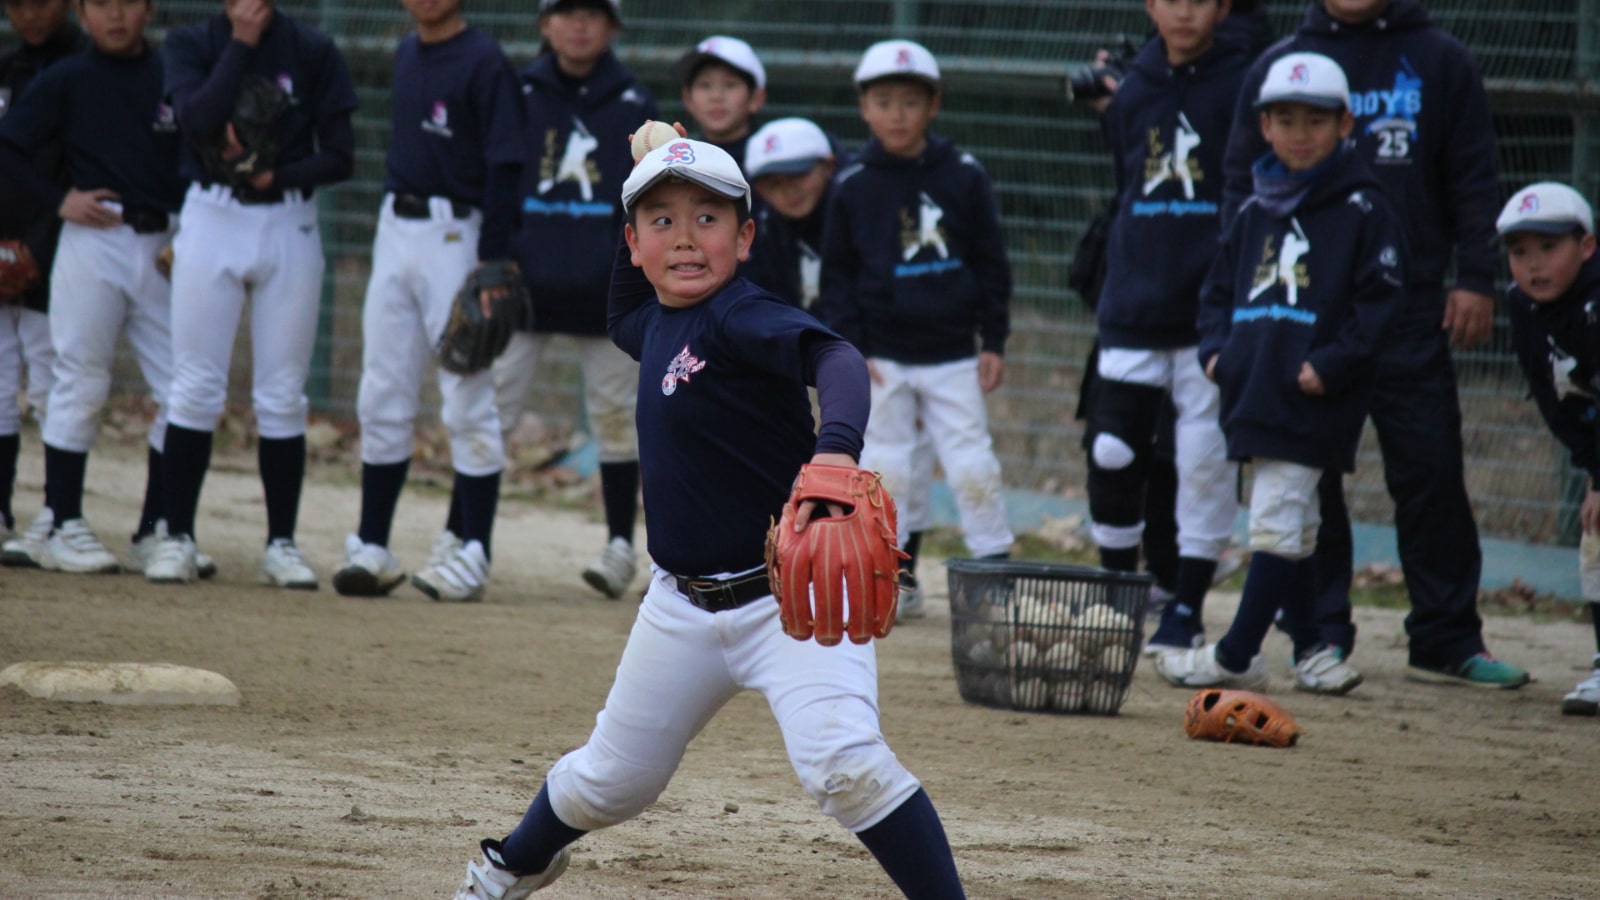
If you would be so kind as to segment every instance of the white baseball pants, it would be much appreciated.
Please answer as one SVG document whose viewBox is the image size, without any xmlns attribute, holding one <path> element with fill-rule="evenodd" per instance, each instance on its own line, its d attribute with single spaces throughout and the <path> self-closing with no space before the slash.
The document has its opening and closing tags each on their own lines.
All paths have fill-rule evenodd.
<svg viewBox="0 0 1600 900">
<path fill-rule="evenodd" d="M 169 413 L 172 422 L 189 429 L 213 432 L 225 407 L 232 350 L 247 297 L 251 305 L 252 397 L 260 437 L 272 439 L 295 438 L 305 433 L 309 406 L 305 391 L 317 330 L 324 260 L 315 204 L 290 190 L 282 203 L 241 205 L 225 187 L 191 185 L 181 212 L 172 273 L 172 349 L 175 362 Z"/>
<path fill-rule="evenodd" d="M 118 334 L 125 332 L 158 409 L 147 439 L 157 451 L 164 446 L 172 368 L 170 285 L 155 267 L 156 254 L 171 240 L 171 231 L 138 235 L 127 225 L 103 230 L 67 223 L 63 226 L 52 271 L 49 321 L 52 341 L 57 351 L 42 440 L 51 446 L 78 453 L 89 452 L 98 434 L 102 410 L 109 395 Z"/>
<path fill-rule="evenodd" d="M 660 796 L 679 765 L 689 743 L 733 696 L 747 689 L 759 691 L 768 702 L 780 728 L 791 763 L 804 788 L 824 812 L 854 834 L 872 827 L 910 798 L 921 785 L 888 748 L 879 725 L 875 645 L 845 642 L 833 647 L 793 639 L 782 632 L 777 603 L 766 597 L 738 609 L 712 614 L 693 606 L 676 588 L 672 576 L 656 568 L 617 668 L 615 680 L 587 744 L 559 759 L 547 777 L 550 803 L 560 819 L 571 827 L 587 831 L 615 825 L 640 813 Z"/>
<path fill-rule="evenodd" d="M 1307 558 L 1315 551 L 1317 535 L 1321 522 L 1318 486 L 1323 470 L 1285 461 L 1259 459 L 1252 461 L 1253 475 L 1249 519 L 1249 542 L 1251 549 L 1295 560 Z"/>
<path fill-rule="evenodd" d="M 0 307 L 0 436 L 16 435 L 20 432 L 23 409 L 14 401 L 26 387 L 26 401 L 36 418 L 43 420 L 47 407 L 47 399 L 53 383 L 54 347 L 51 340 L 49 319 L 45 313 L 18 305 Z"/>
<path fill-rule="evenodd" d="M 987 427 L 986 409 L 977 374 L 976 357 L 938 365 L 907 365 L 881 359 L 871 360 L 883 383 L 871 384 L 871 409 L 861 461 L 862 468 L 879 471 L 890 494 L 898 500 L 917 491 L 919 419 L 949 482 L 959 515 L 960 526 L 970 553 L 977 557 L 1008 552 L 1015 538 L 1008 525 L 1000 468 Z M 911 532 L 907 516 L 898 521 L 898 540 L 903 544 Z M 913 510 L 926 526 L 926 511 Z M 924 461 L 921 471 L 929 472 L 931 466 Z"/>
<path fill-rule="evenodd" d="M 1099 375 L 1105 379 L 1168 389 L 1177 411 L 1176 434 L 1176 462 L 1179 484 L 1176 515 L 1180 556 L 1217 560 L 1228 547 L 1237 513 L 1237 464 L 1228 460 L 1225 437 L 1220 427 L 1220 391 L 1201 370 L 1195 346 L 1168 350 L 1101 349 L 1098 357 Z M 1128 546 L 1098 539 L 1101 546 Z"/>
<path fill-rule="evenodd" d="M 364 463 L 387 465 L 411 459 L 423 373 L 434 360 L 433 350 L 449 319 L 457 292 L 476 266 L 481 213 L 475 211 L 470 218 L 456 219 L 447 200 L 431 199 L 431 219 L 409 219 L 394 215 L 392 194 L 384 199 L 374 243 L 373 268 L 363 306 L 363 367 L 358 397 L 358 415 L 361 426 L 361 457 Z M 453 469 L 467 476 L 485 476 L 501 472 L 505 464 L 504 444 L 495 404 L 494 379 L 491 369 L 464 376 L 437 369 L 441 402 L 440 417 L 449 434 Z"/>
<path fill-rule="evenodd" d="M 566 335 L 577 344 L 582 379 L 584 409 L 598 449 L 600 463 L 622 463 L 636 461 L 638 457 L 636 410 L 639 371 L 637 362 L 619 349 L 605 336 Z M 507 431 L 515 427 L 534 382 L 539 361 L 547 352 L 554 334 L 519 331 L 493 367 L 500 426 Z"/>
</svg>

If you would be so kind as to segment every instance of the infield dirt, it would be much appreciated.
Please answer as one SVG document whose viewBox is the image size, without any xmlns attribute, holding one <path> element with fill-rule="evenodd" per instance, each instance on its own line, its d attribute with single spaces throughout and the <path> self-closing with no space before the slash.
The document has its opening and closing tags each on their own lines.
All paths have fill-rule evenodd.
<svg viewBox="0 0 1600 900">
<path fill-rule="evenodd" d="M 276 591 L 256 582 L 264 517 L 252 459 L 221 459 L 205 485 L 199 538 L 221 567 L 217 581 L 182 587 L 151 586 L 136 576 L 76 576 L 0 569 L 0 666 L 23 660 L 163 661 L 211 669 L 235 681 L 244 696 L 239 708 L 116 707 L 42 702 L 10 689 L 0 694 L 0 897 L 433 898 L 449 896 L 481 837 L 502 835 L 516 823 L 551 763 L 584 740 L 603 701 L 638 603 L 602 600 L 578 576 L 605 538 L 597 516 L 513 500 L 502 502 L 491 594 L 484 605 L 436 605 L 407 586 L 383 601 L 339 598 L 327 583 L 360 506 L 355 485 L 313 471 L 302 509 L 299 542 L 324 579 L 318 593 Z M 1401 612 L 1358 608 L 1363 685 L 1345 699 L 1293 693 L 1283 638 L 1268 640 L 1274 694 L 1309 732 L 1296 749 L 1274 750 L 1190 742 L 1180 727 L 1188 692 L 1166 687 L 1144 663 L 1117 718 L 1015 713 L 964 705 L 954 683 L 942 570 L 931 560 L 921 573 L 935 600 L 930 618 L 901 626 L 879 646 L 883 724 L 892 748 L 924 782 L 943 818 L 972 898 L 1221 896 L 1432 897 L 1593 897 L 1600 830 L 1600 720 L 1560 716 L 1559 699 L 1585 673 L 1593 642 L 1588 625 L 1491 616 L 1486 626 L 1490 646 L 1540 679 L 1516 693 L 1417 685 L 1401 679 L 1406 654 Z M 859 842 L 820 814 L 798 787 L 764 702 L 749 692 L 733 701 L 697 740 L 663 799 L 636 820 L 580 840 L 572 869 L 540 898 L 898 897 Z M 124 550 L 143 480 L 143 453 L 109 448 L 92 459 L 87 514 L 113 549 Z M 442 493 L 411 491 L 403 499 L 393 547 L 405 565 L 417 566 L 446 514 Z M 1206 612 L 1212 634 L 1224 631 L 1237 598 L 1215 594 Z M 23 477 L 17 512 L 30 518 L 39 483 Z"/>
</svg>

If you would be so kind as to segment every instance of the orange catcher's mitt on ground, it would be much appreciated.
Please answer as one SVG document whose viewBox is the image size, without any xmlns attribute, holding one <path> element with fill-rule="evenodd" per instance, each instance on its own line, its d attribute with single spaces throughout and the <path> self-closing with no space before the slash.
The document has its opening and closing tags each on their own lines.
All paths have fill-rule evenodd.
<svg viewBox="0 0 1600 900">
<path fill-rule="evenodd" d="M 40 281 L 41 273 L 28 246 L 20 240 L 0 240 L 0 303 L 16 299 Z"/>
<path fill-rule="evenodd" d="M 845 466 L 809 464 L 802 466 L 780 520 L 769 531 L 766 550 L 767 567 L 772 593 L 779 603 L 784 632 L 800 641 L 814 637 L 823 646 L 837 645 L 845 634 L 856 644 L 887 636 L 894 623 L 898 593 L 898 561 L 906 555 L 897 548 L 895 504 L 876 473 Z M 818 505 L 803 532 L 793 529 L 799 508 L 808 499 Z M 827 503 L 845 508 L 842 515 L 828 515 Z"/>
<path fill-rule="evenodd" d="M 1185 730 L 1191 738 L 1230 742 L 1240 742 L 1278 747 L 1293 746 L 1302 732 L 1292 715 L 1270 699 L 1258 693 L 1236 690 L 1207 689 L 1197 692 L 1188 704 L 1185 714 Z"/>
</svg>

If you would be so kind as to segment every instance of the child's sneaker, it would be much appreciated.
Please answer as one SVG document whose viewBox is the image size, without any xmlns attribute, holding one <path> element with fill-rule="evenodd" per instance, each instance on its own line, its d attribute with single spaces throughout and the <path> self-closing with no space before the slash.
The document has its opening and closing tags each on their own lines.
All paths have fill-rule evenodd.
<svg viewBox="0 0 1600 900">
<path fill-rule="evenodd" d="M 359 536 L 352 534 L 345 539 L 345 563 L 333 576 L 333 586 L 339 595 L 371 597 L 386 596 L 407 577 L 388 548 L 363 542 Z"/>
<path fill-rule="evenodd" d="M 1309 692 L 1337 695 L 1344 695 L 1362 683 L 1363 675 L 1345 662 L 1343 649 L 1332 645 L 1325 645 L 1296 664 L 1294 672 L 1296 689 Z"/>
<path fill-rule="evenodd" d="M 28 527 L 0 545 L 0 566 L 38 568 L 44 556 L 46 543 L 54 527 L 54 517 L 51 509 L 46 507 L 41 509 Z"/>
<path fill-rule="evenodd" d="M 482 841 L 480 857 L 469 862 L 467 876 L 455 893 L 454 900 L 522 900 L 534 892 L 556 881 L 566 869 L 570 861 L 570 848 L 562 848 L 543 872 L 518 876 L 504 867 L 500 842 L 486 839 Z"/>
<path fill-rule="evenodd" d="M 1181 687 L 1222 687 L 1249 690 L 1262 690 L 1269 684 L 1269 678 L 1260 654 L 1253 658 L 1245 672 L 1234 672 L 1223 667 L 1216 659 L 1216 644 L 1211 644 L 1196 648 L 1161 654 L 1156 658 L 1155 667 L 1159 675 L 1171 684 Z"/>
<path fill-rule="evenodd" d="M 1460 684 L 1495 689 L 1517 689 L 1527 684 L 1532 680 L 1527 670 L 1498 660 L 1486 652 L 1472 656 L 1458 665 L 1435 668 L 1414 663 L 1408 664 L 1405 673 L 1407 679 L 1419 682 L 1441 684 Z"/>
<path fill-rule="evenodd" d="M 447 564 L 461 549 L 463 545 L 461 538 L 447 529 L 440 532 L 431 546 L 427 566 L 437 566 Z"/>
<path fill-rule="evenodd" d="M 107 549 L 84 518 L 76 518 L 62 523 L 54 529 L 45 542 L 39 565 L 46 570 L 80 574 L 113 574 L 121 571 L 121 565 L 116 556 Z"/>
<path fill-rule="evenodd" d="M 266 581 L 274 586 L 298 590 L 316 590 L 318 585 L 315 572 L 293 542 L 286 538 L 276 538 L 269 542 L 263 557 L 262 572 Z"/>
<path fill-rule="evenodd" d="M 1592 716 L 1600 714 L 1600 655 L 1596 655 L 1593 662 L 1595 667 L 1589 678 L 1577 684 L 1576 688 L 1564 697 L 1562 703 L 1562 713 L 1568 715 L 1587 715 Z"/>
<path fill-rule="evenodd" d="M 1153 657 L 1202 647 L 1205 643 L 1204 626 L 1186 609 L 1169 602 L 1162 615 L 1160 624 L 1144 647 L 1143 655 Z"/>
<path fill-rule="evenodd" d="M 480 541 L 474 540 L 468 542 L 443 564 L 426 566 L 412 576 L 412 584 L 432 599 L 441 602 L 477 602 L 483 599 L 489 572 L 489 562 Z"/>
<path fill-rule="evenodd" d="M 198 576 L 195 545 L 191 537 L 168 535 L 160 538 L 144 567 L 145 578 L 152 583 L 183 584 L 193 582 Z"/>
<path fill-rule="evenodd" d="M 926 603 L 924 595 L 915 579 L 902 574 L 898 586 L 897 611 L 896 616 L 897 620 L 911 620 L 924 618 L 927 613 Z"/>
<path fill-rule="evenodd" d="M 148 565 L 161 541 L 168 536 L 166 519 L 158 519 L 152 532 L 133 538 L 129 551 L 130 571 L 141 574 L 145 572 Z M 212 557 L 196 549 L 195 560 L 198 579 L 212 579 L 217 574 L 217 567 Z"/>
<path fill-rule="evenodd" d="M 584 570 L 582 577 L 585 582 L 611 599 L 619 599 L 635 576 L 637 570 L 636 551 L 630 542 L 620 536 L 611 538 L 599 557 Z"/>
</svg>

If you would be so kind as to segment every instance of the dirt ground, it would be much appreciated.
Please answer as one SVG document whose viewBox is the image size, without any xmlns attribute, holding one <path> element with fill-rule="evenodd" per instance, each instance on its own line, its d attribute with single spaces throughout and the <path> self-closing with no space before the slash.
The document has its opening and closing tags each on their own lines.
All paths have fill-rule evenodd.
<svg viewBox="0 0 1600 900">
<path fill-rule="evenodd" d="M 244 695 L 238 708 L 63 705 L 0 691 L 0 897 L 421 898 L 448 896 L 480 837 L 503 835 L 517 820 L 552 762 L 584 740 L 605 695 L 637 604 L 600 600 L 577 576 L 604 539 L 598 516 L 510 501 L 502 503 L 492 595 L 484 605 L 435 605 L 408 586 L 379 601 L 340 598 L 325 584 L 360 502 L 350 478 L 311 475 L 299 540 L 325 579 L 319 593 L 278 592 L 255 581 L 264 515 L 250 460 L 220 460 L 202 498 L 201 542 L 222 567 L 215 583 L 158 588 L 134 576 L 78 576 L 0 569 L 0 666 L 23 660 L 165 661 L 211 669 L 232 678 Z M 1400 679 L 1406 655 L 1399 612 L 1358 609 L 1366 684 L 1344 699 L 1290 692 L 1285 643 L 1275 636 L 1267 647 L 1277 694 L 1310 732 L 1299 747 L 1284 751 L 1190 742 L 1180 727 L 1188 692 L 1168 688 L 1143 666 L 1118 718 L 1012 713 L 963 704 L 953 681 L 947 613 L 902 626 L 879 647 L 883 720 L 891 746 L 924 783 L 943 817 L 971 897 L 994 898 L 1093 896 L 1583 897 L 1596 894 L 1594 847 L 1600 839 L 1600 721 L 1559 716 L 1559 699 L 1582 674 L 1592 648 L 1588 626 L 1495 616 L 1486 623 L 1491 647 L 1534 671 L 1539 681 L 1518 693 L 1415 685 Z M 856 840 L 820 815 L 796 783 L 765 705 L 749 693 L 734 701 L 696 742 L 666 796 L 637 820 L 581 840 L 570 872 L 541 897 L 896 897 L 894 889 Z M 125 449 L 95 455 L 86 511 L 105 537 L 127 533 L 143 476 L 142 457 Z M 403 501 L 394 546 L 404 563 L 420 561 L 446 510 L 441 493 L 410 490 Z M 17 512 L 30 518 L 38 488 L 36 444 L 27 439 Z M 1220 634 L 1237 598 L 1215 596 L 1207 624 Z M 943 574 L 928 562 L 923 581 L 942 587 Z"/>
</svg>

